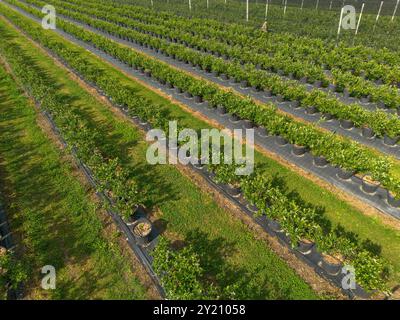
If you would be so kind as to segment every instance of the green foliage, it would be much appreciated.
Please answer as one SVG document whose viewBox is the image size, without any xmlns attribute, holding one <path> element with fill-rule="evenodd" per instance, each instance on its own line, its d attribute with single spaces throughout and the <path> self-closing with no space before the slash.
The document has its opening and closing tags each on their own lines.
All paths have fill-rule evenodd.
<svg viewBox="0 0 400 320">
<path fill-rule="evenodd" d="M 163 237 L 161 237 L 152 255 L 153 257 L 153 267 L 155 271 L 161 278 L 161 282 L 166 292 L 168 299 L 178 299 L 182 300 L 193 299 L 204 299 L 206 292 L 201 281 L 205 272 L 200 265 L 199 257 L 197 255 L 190 246 L 188 246 L 180 250 L 170 250 L 170 243 Z"/>
</svg>

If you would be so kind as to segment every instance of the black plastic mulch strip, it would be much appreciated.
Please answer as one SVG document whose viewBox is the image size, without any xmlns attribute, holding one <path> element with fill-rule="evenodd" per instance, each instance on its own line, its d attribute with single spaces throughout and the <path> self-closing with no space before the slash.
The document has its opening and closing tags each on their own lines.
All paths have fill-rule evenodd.
<svg viewBox="0 0 400 320">
<path fill-rule="evenodd" d="M 233 82 L 229 79 L 223 79 L 203 70 L 199 67 L 195 67 L 167 56 L 164 54 L 129 41 L 120 38 L 68 17 L 60 15 L 64 19 L 99 35 L 104 36 L 117 42 L 126 45 L 164 62 L 186 71 L 190 72 L 225 87 L 231 88 L 243 95 L 247 95 L 264 103 L 272 103 L 283 111 L 287 113 L 303 119 L 311 123 L 317 123 L 320 127 L 339 134 L 365 145 L 376 149 L 386 154 L 393 156 L 400 160 L 400 144 L 391 145 L 385 144 L 383 138 L 379 138 L 375 136 L 371 137 L 365 137 L 362 133 L 362 129 L 354 126 L 348 130 L 342 127 L 339 119 L 333 119 L 327 120 L 322 113 L 318 112 L 311 114 L 308 113 L 305 107 L 301 107 L 295 108 L 296 102 L 283 101 L 279 102 L 277 96 L 266 97 L 264 91 L 256 91 L 249 87 L 243 88 L 240 83 Z M 343 98 L 342 100 L 349 102 L 354 102 L 353 98 Z M 372 110 L 375 108 L 369 108 Z M 365 104 L 360 105 L 365 106 Z"/>
<path fill-rule="evenodd" d="M 344 294 L 352 298 L 358 297 L 363 298 L 367 298 L 371 296 L 357 284 L 355 290 L 342 288 L 342 281 L 344 276 L 341 272 L 343 265 L 330 265 L 318 251 L 316 245 L 312 244 L 306 251 L 302 250 L 300 246 L 293 247 L 289 238 L 284 231 L 279 232 L 271 226 L 275 225 L 279 225 L 279 223 L 268 218 L 264 215 L 258 216 L 254 214 L 254 210 L 248 209 L 252 207 L 243 197 L 236 198 L 230 195 L 226 187 L 213 181 L 210 174 L 206 170 L 190 165 L 198 173 L 213 187 L 238 206 L 270 235 L 277 238 L 281 244 L 289 248 L 290 251 L 315 270 L 315 272 L 342 290 Z M 168 89 L 174 97 L 176 96 L 187 105 L 192 107 L 196 106 L 201 111 L 205 110 L 225 119 L 228 124 L 232 124 L 228 115 L 219 115 L 215 109 L 208 108 L 205 103 L 197 104 L 192 99 L 183 98 L 183 94 L 174 93 L 176 89 L 169 89 L 138 71 L 131 68 L 100 50 L 95 48 L 63 31 L 57 29 L 57 32 L 77 44 L 85 48 L 145 82 L 165 91 Z M 115 108 L 119 109 L 136 125 L 147 131 L 151 129 L 150 125 L 128 114 L 127 110 L 115 105 L 109 97 L 106 97 Z M 70 66 L 49 50 L 45 49 L 49 53 L 75 74 L 83 81 L 90 86 L 96 89 L 100 94 L 104 95 L 101 89 L 85 80 L 81 75 L 69 67 Z M 19 8 L 11 6 L 26 16 L 37 21 L 38 19 Z M 145 261 L 151 261 L 151 258 L 146 250 L 142 250 L 133 242 L 142 252 Z M 243 121 L 240 121 L 235 125 L 240 124 L 235 128 L 241 128 Z M 336 178 L 336 172 L 340 169 L 332 167 L 334 170 Z M 120 217 L 119 218 L 128 230 L 129 229 Z M 289 149 L 286 153 L 294 156 Z M 273 145 L 279 147 L 276 142 L 272 141 Z M 261 138 L 269 138 L 276 139 L 276 137 L 260 137 Z M 287 148 L 288 144 L 279 148 Z M 93 179 L 89 174 L 89 182 Z M 256 140 L 260 132 L 255 135 Z M 305 158 L 305 154 L 303 156 L 295 158 Z"/>
</svg>

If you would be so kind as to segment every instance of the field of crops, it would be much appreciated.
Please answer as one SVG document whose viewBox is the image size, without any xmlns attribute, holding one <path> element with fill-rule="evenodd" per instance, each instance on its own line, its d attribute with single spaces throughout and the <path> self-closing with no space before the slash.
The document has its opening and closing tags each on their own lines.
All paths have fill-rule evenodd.
<svg viewBox="0 0 400 320">
<path fill-rule="evenodd" d="M 356 38 L 353 30 L 343 30 L 338 38 L 337 28 L 342 4 L 361 6 L 358 2 L 327 1 L 275 2 L 251 1 L 246 22 L 246 2 L 234 0 L 148 0 L 0 0 L 0 299 L 251 300 L 398 299 L 400 286 L 400 21 L 395 2 L 386 2 L 377 21 L 378 1 L 368 2 Z M 228 132 L 227 136 L 207 142 L 195 140 L 205 132 Z M 159 145 L 156 158 L 170 161 L 150 161 L 149 154 Z M 247 151 L 246 166 L 235 156 Z M 230 139 L 237 148 L 232 160 Z M 54 25 L 49 27 L 49 15 L 54 14 Z M 243 140 L 231 134 L 244 132 Z M 150 138 L 157 136 L 158 145 Z"/>
</svg>

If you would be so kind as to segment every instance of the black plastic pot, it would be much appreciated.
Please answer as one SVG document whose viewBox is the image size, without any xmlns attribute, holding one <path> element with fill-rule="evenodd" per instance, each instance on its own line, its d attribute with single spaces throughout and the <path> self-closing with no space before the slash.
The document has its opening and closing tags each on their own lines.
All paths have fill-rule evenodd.
<svg viewBox="0 0 400 320">
<path fill-rule="evenodd" d="M 387 201 L 389 205 L 393 207 L 398 208 L 400 207 L 400 199 L 396 199 L 395 196 L 394 197 L 390 191 L 387 191 Z"/>
<path fill-rule="evenodd" d="M 231 196 L 235 198 L 239 197 L 241 194 L 241 189 L 239 187 L 235 187 L 228 185 L 226 189 L 227 193 Z"/>
<path fill-rule="evenodd" d="M 171 89 L 175 87 L 169 82 L 166 83 L 167 88 Z"/>
<path fill-rule="evenodd" d="M 377 103 L 377 107 L 381 109 L 387 109 L 387 107 L 383 101 L 378 101 Z"/>
<path fill-rule="evenodd" d="M 151 77 L 151 71 L 149 70 L 145 70 L 144 73 L 146 77 Z"/>
<path fill-rule="evenodd" d="M 225 74 L 221 74 L 220 77 L 222 80 L 227 80 L 230 78 Z"/>
<path fill-rule="evenodd" d="M 276 96 L 277 101 L 279 102 L 283 102 L 284 100 L 284 99 L 283 95 L 279 94 Z"/>
<path fill-rule="evenodd" d="M 311 242 L 307 242 L 299 241 L 297 248 L 296 246 L 296 250 L 297 250 L 303 254 L 306 255 L 310 254 L 315 245 L 315 243 Z"/>
<path fill-rule="evenodd" d="M 313 161 L 315 165 L 315 166 L 319 167 L 323 167 L 327 166 L 328 162 L 326 158 L 322 156 L 315 156 L 313 159 Z"/>
<path fill-rule="evenodd" d="M 136 241 L 138 244 L 143 246 L 149 243 L 149 238 L 152 228 L 152 223 L 146 218 L 143 217 L 138 219 L 131 225 L 131 229 Z M 146 233 L 143 234 L 139 232 L 138 228 L 141 224 L 145 224 L 149 228 Z"/>
<path fill-rule="evenodd" d="M 322 81 L 318 81 L 320 80 L 316 81 L 315 80 L 314 85 L 315 87 L 320 88 L 322 85 Z"/>
<path fill-rule="evenodd" d="M 342 269 L 342 265 L 338 263 L 339 264 L 334 263 L 330 263 L 328 262 L 324 259 L 323 259 L 319 262 L 319 266 L 326 272 L 331 275 L 338 275 L 341 271 Z"/>
<path fill-rule="evenodd" d="M 249 211 L 253 213 L 256 213 L 260 210 L 257 208 L 258 207 L 254 205 L 249 203 L 249 204 L 246 205 L 246 207 Z"/>
<path fill-rule="evenodd" d="M 248 81 L 247 80 L 243 80 L 242 82 L 241 80 L 240 87 L 245 88 L 249 87 Z"/>
<path fill-rule="evenodd" d="M 184 93 L 183 92 L 183 91 L 180 87 L 176 87 L 176 90 L 178 94 Z"/>
<path fill-rule="evenodd" d="M 364 175 L 362 181 L 362 185 L 361 187 L 364 192 L 370 194 L 372 194 L 376 192 L 380 185 L 380 183 L 378 182 L 373 183 L 366 180 Z"/>
<path fill-rule="evenodd" d="M 192 98 L 192 94 L 189 92 L 185 92 L 184 96 L 187 98 Z"/>
<path fill-rule="evenodd" d="M 343 180 L 348 180 L 354 175 L 354 171 L 349 171 L 339 168 L 339 170 L 337 174 L 338 177 Z"/>
<path fill-rule="evenodd" d="M 226 114 L 226 112 L 227 112 L 225 107 L 221 106 L 218 106 L 217 109 L 218 113 L 221 114 Z"/>
<path fill-rule="evenodd" d="M 273 231 L 277 233 L 281 233 L 284 232 L 280 223 L 274 220 L 270 220 L 268 223 L 268 225 Z"/>
<path fill-rule="evenodd" d="M 328 88 L 329 91 L 334 92 L 335 92 L 337 88 L 336 85 L 332 84 L 329 84 L 327 88 Z"/>
<path fill-rule="evenodd" d="M 399 137 L 393 138 L 392 138 L 385 134 L 384 137 L 384 144 L 389 145 L 387 146 L 392 146 L 396 145 L 397 141 L 398 143 Z"/>
<path fill-rule="evenodd" d="M 201 96 L 195 96 L 194 98 L 195 102 L 200 104 L 201 102 L 202 104 L 203 100 Z"/>
<path fill-rule="evenodd" d="M 323 116 L 326 121 L 329 121 L 333 119 L 334 118 L 332 114 L 328 113 L 323 113 Z"/>
<path fill-rule="evenodd" d="M 292 101 L 291 104 L 292 107 L 296 109 L 300 107 L 300 105 L 299 101 L 295 100 L 297 101 Z"/>
<path fill-rule="evenodd" d="M 268 98 L 272 96 L 272 94 L 270 90 L 264 90 L 264 96 Z"/>
<path fill-rule="evenodd" d="M 306 107 L 306 113 L 310 114 L 314 114 L 318 111 L 316 107 L 314 106 L 310 106 Z"/>
<path fill-rule="evenodd" d="M 229 118 L 230 121 L 235 123 L 240 121 L 240 118 L 235 114 L 231 114 Z"/>
<path fill-rule="evenodd" d="M 301 156 L 305 154 L 307 150 L 307 148 L 303 146 L 300 146 L 295 144 L 293 145 L 292 146 L 292 153 L 296 156 Z"/>
<path fill-rule="evenodd" d="M 340 122 L 340 126 L 344 129 L 348 130 L 352 128 L 353 128 L 354 124 L 351 120 L 343 119 L 341 119 Z"/>
<path fill-rule="evenodd" d="M 360 98 L 362 99 L 360 99 L 362 103 L 366 103 L 370 102 L 370 97 L 369 96 L 365 97 L 366 96 L 362 97 Z"/>
<path fill-rule="evenodd" d="M 284 138 L 280 136 L 276 136 L 275 139 L 276 144 L 281 145 L 279 146 L 284 146 L 288 144 L 288 141 Z"/>
<path fill-rule="evenodd" d="M 264 127 L 259 127 L 258 130 L 258 134 L 262 137 L 264 137 L 268 136 L 268 133 L 266 128 Z"/>
<path fill-rule="evenodd" d="M 246 129 L 250 129 L 254 127 L 254 123 L 251 121 L 246 119 L 245 121 L 244 119 L 243 127 Z"/>
<path fill-rule="evenodd" d="M 364 137 L 369 139 L 373 138 L 375 134 L 374 133 L 372 129 L 368 127 L 363 127 L 362 130 L 362 134 Z"/>
</svg>

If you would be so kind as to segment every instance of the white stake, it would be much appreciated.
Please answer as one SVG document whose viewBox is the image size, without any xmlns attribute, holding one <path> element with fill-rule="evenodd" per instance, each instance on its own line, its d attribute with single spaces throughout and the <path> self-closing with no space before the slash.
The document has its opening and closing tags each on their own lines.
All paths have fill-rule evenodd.
<svg viewBox="0 0 400 320">
<path fill-rule="evenodd" d="M 391 19 L 392 23 L 394 20 L 395 15 L 398 8 L 398 7 L 400 0 L 397 0 L 397 2 Z"/>
<path fill-rule="evenodd" d="M 287 0 L 285 0 L 284 11 L 284 16 L 286 14 L 287 4 Z"/>
<path fill-rule="evenodd" d="M 329 11 L 330 10 L 332 9 L 332 1 L 330 1 Z"/>
<path fill-rule="evenodd" d="M 373 29 L 373 31 L 375 31 L 376 25 L 379 19 L 381 11 L 384 1 L 381 1 L 379 9 L 377 15 Z"/>
<path fill-rule="evenodd" d="M 246 22 L 250 21 L 249 20 L 249 0 L 246 0 Z"/>
<path fill-rule="evenodd" d="M 318 10 L 319 2 L 319 0 L 317 0 L 316 5 L 316 10 Z"/>
<path fill-rule="evenodd" d="M 207 0 L 207 10 L 209 7 L 209 0 Z"/>
<path fill-rule="evenodd" d="M 189 0 L 189 10 L 191 11 L 192 10 L 191 1 L 192 0 Z"/>
<path fill-rule="evenodd" d="M 151 5 L 153 8 L 153 0 L 151 0 Z"/>
<path fill-rule="evenodd" d="M 265 22 L 267 19 L 268 11 L 269 1 L 270 0 L 266 0 L 265 16 Z"/>
<path fill-rule="evenodd" d="M 358 33 L 359 28 L 361 19 L 362 17 L 363 12 L 365 4 L 366 3 L 363 3 L 361 9 L 360 14 L 356 28 L 355 35 L 355 37 Z"/>
<path fill-rule="evenodd" d="M 303 10 L 304 0 L 302 0 L 301 5 L 301 10 Z"/>
<path fill-rule="evenodd" d="M 341 10 L 339 22 L 338 26 L 337 37 L 336 44 L 338 44 L 338 42 L 340 34 L 342 21 L 343 13 L 343 8 L 342 6 Z"/>
</svg>

